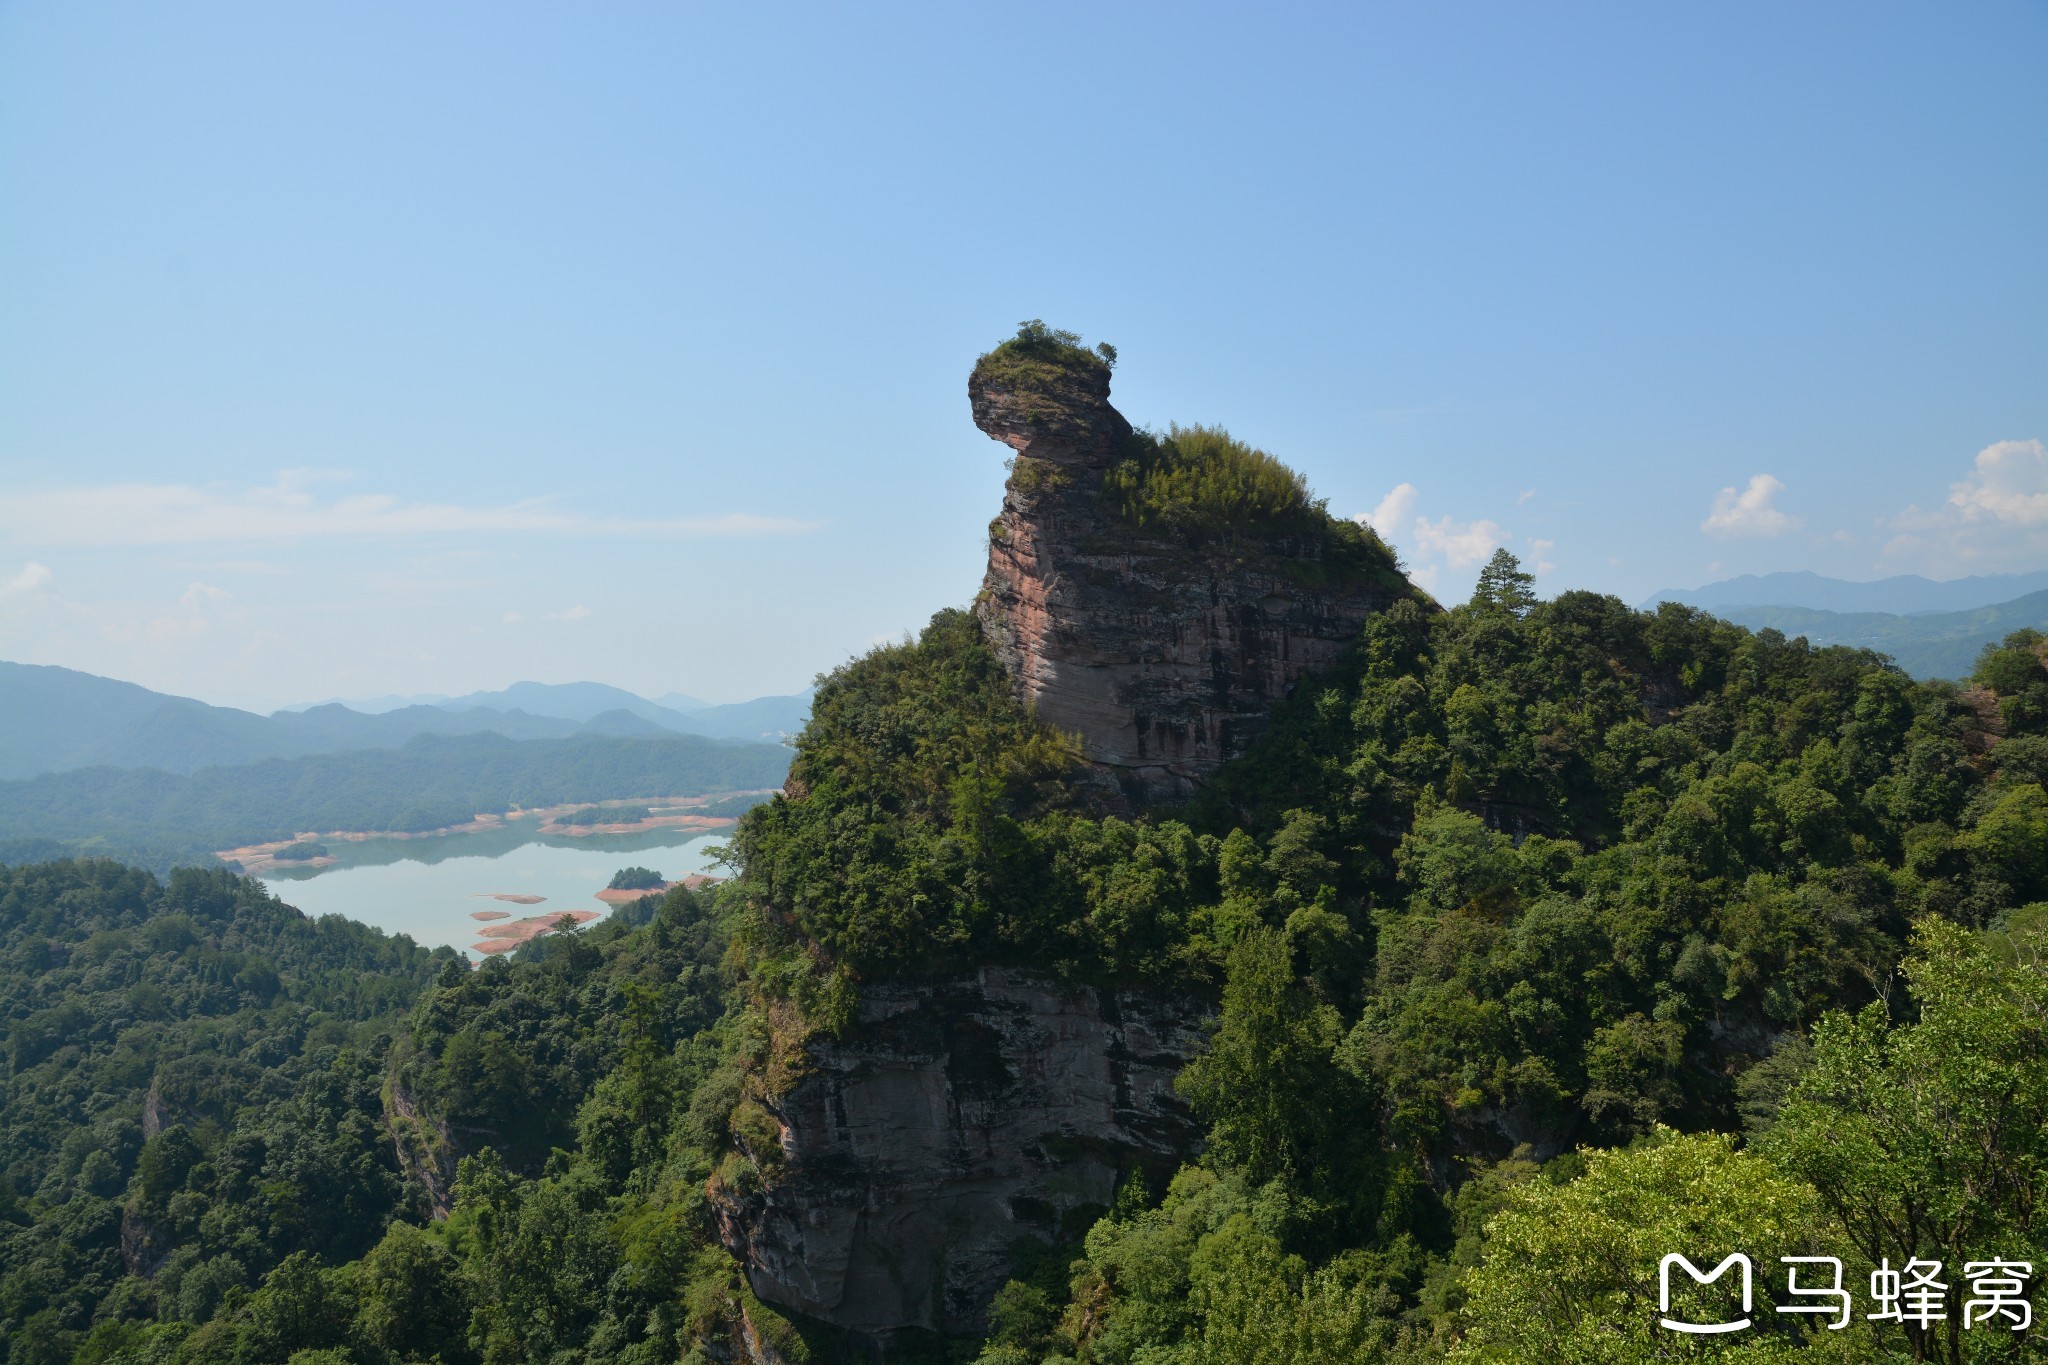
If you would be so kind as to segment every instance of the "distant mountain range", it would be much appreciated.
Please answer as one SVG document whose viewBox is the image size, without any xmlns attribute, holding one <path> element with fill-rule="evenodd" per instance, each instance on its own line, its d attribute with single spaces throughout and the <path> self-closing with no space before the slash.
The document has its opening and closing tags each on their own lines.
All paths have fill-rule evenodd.
<svg viewBox="0 0 2048 1365">
<path fill-rule="evenodd" d="M 1882 613 L 1896 615 L 1962 611 L 2002 604 L 2048 588 L 2048 570 L 2027 573 L 1980 575 L 1942 581 L 1915 575 L 1900 575 L 1872 581 L 1841 580 L 1804 571 L 1740 576 L 1689 589 L 1666 589 L 1653 595 L 1642 604 L 1646 610 L 1665 600 L 1722 613 L 1724 607 L 1795 607 L 1838 613 Z"/>
<path fill-rule="evenodd" d="M 454 712 L 482 710 L 587 723 L 608 712 L 624 711 L 670 731 L 720 738 L 783 739 L 801 729 L 809 713 L 811 692 L 758 698 L 738 703 L 714 705 L 683 693 L 669 693 L 651 700 L 609 685 L 592 682 L 553 684 L 523 681 L 500 690 L 475 692 L 454 698 L 430 693 L 408 698 L 386 697 L 340 703 L 356 712 L 375 714 L 423 706 Z M 311 709 L 295 706 L 287 711 Z"/>
<path fill-rule="evenodd" d="M 619 688 L 595 682 L 551 684 L 523 681 L 497 691 L 481 691 L 459 696 L 431 693 L 360 698 L 330 698 L 327 702 L 302 704 L 282 708 L 288 711 L 302 711 L 334 702 L 364 714 L 379 714 L 414 706 L 432 706 L 454 711 L 480 707 L 493 710 L 523 710 L 529 713 L 583 721 L 608 710 L 623 709 L 657 720 L 655 713 L 679 715 L 710 709 L 713 704 L 677 691 L 651 700 Z"/>
<path fill-rule="evenodd" d="M 1669 600 L 1697 607 L 1752 630 L 1771 629 L 1821 645 L 1850 645 L 1884 652 L 1915 677 L 1957 679 L 1968 675 L 1981 648 L 2022 627 L 2048 630 L 2048 571 L 2020 574 L 1980 575 L 1943 582 L 1909 574 L 1868 582 L 1834 579 L 1807 572 L 1746 575 L 1687 590 L 1667 590 L 1651 596 L 1645 607 Z"/>
<path fill-rule="evenodd" d="M 59 667 L 0 662 L 0 781 L 89 767 L 155 768 L 174 773 L 323 753 L 402 746 L 418 735 L 496 734 L 515 740 L 691 734 L 714 738 L 779 740 L 801 728 L 809 711 L 809 695 L 774 697 L 683 712 L 600 683 L 518 684 L 505 690 L 370 711 L 331 702 L 265 716 L 164 694 L 132 684 Z"/>
</svg>

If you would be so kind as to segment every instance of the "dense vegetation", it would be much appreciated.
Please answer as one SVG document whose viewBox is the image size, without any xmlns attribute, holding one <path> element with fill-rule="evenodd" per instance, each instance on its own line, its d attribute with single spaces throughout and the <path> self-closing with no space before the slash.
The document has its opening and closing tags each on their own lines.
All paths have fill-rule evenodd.
<svg viewBox="0 0 2048 1365">
<path fill-rule="evenodd" d="M 0 1329 L 17 1361 L 574 1362 L 736 1359 L 749 1335 L 791 1360 L 839 1360 L 847 1343 L 760 1305 L 719 1243 L 710 1197 L 775 1180 L 775 1122 L 758 1103 L 810 1034 L 846 1028 L 866 982 L 999 961 L 1214 1000 L 1215 1035 L 1180 1081 L 1210 1139 L 1165 1189 L 1134 1177 L 1079 1245 L 1021 1253 L 982 1342 L 901 1342 L 902 1357 L 1004 1365 L 1445 1360 L 1650 1362 L 1685 1354 L 1655 1323 L 1657 1257 L 1670 1250 L 1758 1258 L 1758 1327 L 1708 1348 L 1732 1360 L 2013 1360 L 2033 1348 L 2003 1326 L 1962 1331 L 1967 1261 L 2043 1260 L 2048 1090 L 2048 638 L 2022 631 L 1980 657 L 1969 686 L 1915 683 L 1877 656 L 1752 634 L 1675 605 L 1649 615 L 1588 593 L 1539 602 L 1511 557 L 1497 557 L 1470 603 L 1442 612 L 1405 600 L 1373 619 L 1345 662 L 1291 697 L 1258 747 L 1189 808 L 1128 822 L 1087 812 L 1069 745 L 1020 707 L 967 615 L 942 612 L 917 641 L 874 650 L 822 682 L 787 788 L 741 822 L 737 880 L 705 896 L 678 890 L 474 968 L 444 956 L 403 1020 L 388 1013 L 423 977 L 423 954 L 353 930 L 372 965 L 323 975 L 276 957 L 273 987 L 222 924 L 295 922 L 260 893 L 220 876 L 156 884 L 99 864 L 9 874 L 9 1125 Z M 1839 1256 L 1859 1311 L 1843 1330 L 1784 1314 L 1780 1254 Z M 1919 1256 L 1946 1266 L 1945 1318 L 1925 1324 L 1867 1319 L 1869 1273 Z M 136 1142 L 150 1086 L 176 1104 L 184 1060 L 224 1039 L 240 1065 L 207 1071 L 211 1104 Z M 174 1247 L 152 1277 L 122 1271 L 123 1220 Z M 186 973 L 147 1034 L 133 1010 L 165 953 Z M 304 1001 L 321 1022 L 254 1035 L 216 1023 Z M 316 1004 L 358 974 L 393 986 Z M 400 1169 L 379 1122 L 388 1107 L 410 1161 Z"/>
<path fill-rule="evenodd" d="M 1130 454 L 1105 475 L 1105 490 L 1123 518 L 1139 526 L 1155 523 L 1170 531 L 1187 536 L 1220 535 L 1247 526 L 1316 526 L 1327 513 L 1325 502 L 1311 497 L 1304 477 L 1266 452 L 1238 440 L 1221 427 L 1174 425 L 1164 437 L 1135 432 Z"/>
<path fill-rule="evenodd" d="M 651 889 L 664 885 L 665 880 L 658 871 L 640 866 L 630 866 L 617 871 L 608 884 L 608 889 L 623 890 Z"/>
<path fill-rule="evenodd" d="M 781 782 L 789 756 L 781 746 L 678 735 L 638 738 L 586 737 L 518 742 L 487 733 L 451 737 L 422 735 L 399 747 L 271 760 L 238 768 L 208 768 L 184 777 L 153 770 L 92 769 L 0 784 L 0 837 L 0 855 L 13 862 L 68 853 L 111 852 L 143 864 L 202 861 L 212 851 L 291 836 L 306 830 L 418 831 L 465 823 L 479 813 L 618 797 L 623 794 L 684 795 L 769 787 Z"/>
<path fill-rule="evenodd" d="M 1124 521 L 1192 548 L 1241 552 L 1275 551 L 1286 556 L 1289 572 L 1299 577 L 1361 576 L 1403 592 L 1409 591 L 1392 552 L 1372 529 L 1357 522 L 1330 516 L 1324 501 L 1311 496 L 1301 476 L 1274 457 L 1235 438 L 1221 427 L 1172 425 L 1164 437 L 1140 430 L 1129 435 L 1123 457 L 1104 472 L 1103 495 L 1112 511 Z"/>
<path fill-rule="evenodd" d="M 0 1361 L 388 1364 L 405 1361 L 674 1360 L 693 1342 L 732 1342 L 741 1325 L 802 1350 L 790 1327 L 756 1300 L 715 1238 L 704 1190 L 742 1121 L 740 1059 L 750 1054 L 742 1017 L 727 1011 L 729 937 L 708 905 L 683 889 L 627 907 L 585 932 L 564 932 L 473 968 L 444 949 L 433 954 L 334 918 L 312 923 L 228 874 L 180 872 L 169 885 L 109 863 L 64 863 L 0 872 L 0 922 L 14 945 L 5 963 L 6 1181 L 0 1185 Z"/>
<path fill-rule="evenodd" d="M 334 917 L 312 922 L 227 872 L 180 871 L 168 883 L 107 861 L 0 869 L 0 1057 L 0 1331 L 8 1362 L 62 1360 L 90 1325 L 154 1313 L 203 1322 L 228 1296 L 298 1253 L 345 1262 L 375 1246 L 385 1220 L 419 1206 L 400 1178 L 382 1122 L 379 1089 L 394 1016 L 449 958 Z"/>
</svg>

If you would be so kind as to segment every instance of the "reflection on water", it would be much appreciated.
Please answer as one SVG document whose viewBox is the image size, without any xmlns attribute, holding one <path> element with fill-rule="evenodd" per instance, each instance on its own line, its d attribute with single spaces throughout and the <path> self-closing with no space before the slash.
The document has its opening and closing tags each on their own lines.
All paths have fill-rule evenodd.
<svg viewBox="0 0 2048 1365">
<path fill-rule="evenodd" d="M 730 837 L 726 832 L 705 836 L 673 829 L 574 838 L 539 834 L 539 820 L 511 822 L 501 830 L 409 840 L 324 841 L 337 861 L 328 867 L 280 869 L 262 875 L 276 896 L 312 916 L 339 914 L 433 947 L 444 943 L 469 951 L 485 922 L 471 917 L 478 910 L 506 911 L 517 917 L 569 910 L 609 911 L 611 907 L 594 896 L 622 866 L 646 866 L 673 880 L 691 872 L 716 871 L 709 855 Z M 540 903 L 519 906 L 488 898 L 495 894 L 544 897 Z"/>
<path fill-rule="evenodd" d="M 542 822 L 537 816 L 506 822 L 502 827 L 486 831 L 408 839 L 379 837 L 357 842 L 328 838 L 318 840 L 337 861 L 331 866 L 312 868 L 277 868 L 262 875 L 265 881 L 303 881 L 357 867 L 391 864 L 403 861 L 434 864 L 457 858 L 496 858 L 528 845 L 615 853 L 679 847 L 704 840 L 685 831 L 669 828 L 625 834 L 596 834 L 578 837 L 540 833 Z M 730 831 L 713 835 L 711 843 L 722 843 Z"/>
</svg>

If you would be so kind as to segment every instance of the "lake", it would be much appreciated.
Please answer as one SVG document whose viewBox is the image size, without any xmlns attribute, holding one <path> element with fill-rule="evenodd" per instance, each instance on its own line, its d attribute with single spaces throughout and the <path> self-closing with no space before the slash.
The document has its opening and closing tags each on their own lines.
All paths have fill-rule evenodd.
<svg viewBox="0 0 2048 1365">
<path fill-rule="evenodd" d="M 514 821 L 499 830 L 412 840 L 327 841 L 338 862 L 328 867 L 267 872 L 262 879 L 276 896 L 313 917 L 336 913 L 392 933 L 405 933 L 424 946 L 451 945 L 480 958 L 472 947 L 487 922 L 472 918 L 473 911 L 502 910 L 514 919 L 566 910 L 590 910 L 606 914 L 613 908 L 594 897 L 622 866 L 648 866 L 672 881 L 692 872 L 720 873 L 710 854 L 730 838 L 730 830 L 692 837 L 685 831 L 664 828 L 635 834 L 576 837 L 538 834 L 538 821 Z M 544 897 L 540 903 L 525 905 L 490 899 L 495 894 Z"/>
</svg>

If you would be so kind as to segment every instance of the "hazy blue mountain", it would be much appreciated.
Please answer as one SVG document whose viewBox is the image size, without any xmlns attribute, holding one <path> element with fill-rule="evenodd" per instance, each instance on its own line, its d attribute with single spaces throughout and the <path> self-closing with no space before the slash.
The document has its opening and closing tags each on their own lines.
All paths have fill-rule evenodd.
<svg viewBox="0 0 2048 1365">
<path fill-rule="evenodd" d="M 581 733 L 621 737 L 644 736 L 669 736 L 678 732 L 669 727 L 622 708 L 598 713 L 580 726 Z"/>
<path fill-rule="evenodd" d="M 91 767 L 154 768 L 179 775 L 214 766 L 239 766 L 274 758 L 402 746 L 420 735 L 495 734 L 511 740 L 558 739 L 588 734 L 618 737 L 687 733 L 682 717 L 640 701 L 639 707 L 655 711 L 655 720 L 622 707 L 606 707 L 579 720 L 506 708 L 411 705 L 370 715 L 334 702 L 266 716 L 159 693 L 136 685 L 63 668 L 0 662 L 0 781 Z"/>
<path fill-rule="evenodd" d="M 703 708 L 682 717 L 678 729 L 715 738 L 760 739 L 780 739 L 800 731 L 809 715 L 812 693 L 807 691 L 796 695 L 763 697 L 744 702 Z"/>
<path fill-rule="evenodd" d="M 2024 627 L 2048 630 L 2048 589 L 2000 604 L 1963 611 L 1908 615 L 1872 612 L 1847 613 L 1778 606 L 1731 607 L 1714 611 L 1718 616 L 1754 630 L 1773 628 L 1790 637 L 1803 637 L 1816 644 L 1843 644 L 1874 649 L 1892 656 L 1903 669 L 1917 677 L 1958 679 L 1968 674 L 1982 646 Z"/>
<path fill-rule="evenodd" d="M 676 731 L 691 732 L 682 714 L 619 688 L 597 682 L 554 684 L 520 681 L 502 690 L 472 693 L 436 703 L 444 709 L 458 710 L 479 707 L 498 711 L 521 710 L 536 716 L 551 716 L 584 723 L 607 711 L 624 711 Z"/>
<path fill-rule="evenodd" d="M 285 712 L 301 712 L 328 705 L 340 705 L 357 712 L 367 714 L 380 714 L 413 706 L 435 706 L 450 700 L 446 694 L 425 693 L 403 696 L 392 694 L 360 698 L 329 698 L 319 702 L 296 703 L 279 709 Z"/>
<path fill-rule="evenodd" d="M 207 761 L 244 763 L 281 755 L 284 749 L 261 715 L 160 694 L 140 686 L 59 667 L 0 662 L 0 765 L 0 779 L 108 762 L 108 755 L 131 752 L 146 755 L 144 763 L 189 771 L 195 754 L 222 755 Z"/>
<path fill-rule="evenodd" d="M 506 709 L 515 707 L 537 716 L 555 716 L 586 722 L 607 711 L 624 711 L 674 732 L 721 738 L 778 739 L 800 729 L 810 710 L 810 693 L 757 698 L 744 702 L 713 706 L 685 694 L 673 693 L 656 702 L 618 688 L 594 682 L 559 684 L 519 682 L 499 691 L 473 693 L 439 702 L 442 708 L 475 707 Z M 687 711 L 666 704 L 671 698 L 691 705 Z"/>
<path fill-rule="evenodd" d="M 1839 613 L 1883 613 L 1903 615 L 1931 612 L 1958 612 L 2002 604 L 2048 588 L 2048 570 L 2026 573 L 1978 575 L 1951 580 L 1934 580 L 1918 575 L 1901 575 L 1865 582 L 1836 579 L 1805 571 L 1740 576 L 1691 589 L 1666 589 L 1643 602 L 1646 610 L 1665 600 L 1710 610 L 1725 617 L 1724 607 L 1793 607 Z"/>
<path fill-rule="evenodd" d="M 531 715 L 521 711 L 497 711 L 480 708 L 452 711 L 436 706 L 416 705 L 368 715 L 338 704 L 327 704 L 299 712 L 279 712 L 266 719 L 291 739 L 291 753 L 327 752 L 366 747 L 397 747 L 419 734 L 495 733 L 511 739 L 565 738 L 585 731 L 583 725 L 555 717 Z"/>
<path fill-rule="evenodd" d="M 535 706 L 508 699 L 508 690 L 497 692 L 477 692 L 462 698 L 436 693 L 402 695 L 392 694 L 355 698 L 337 697 L 314 703 L 296 703 L 281 709 L 288 711 L 304 711 L 320 705 L 341 704 L 357 712 L 378 714 L 412 706 L 483 706 L 493 710 L 516 706 L 535 714 L 556 715 L 556 709 L 536 710 Z M 650 700 L 655 705 L 681 715 L 710 707 L 712 703 L 683 692 L 670 692 Z M 603 708 L 604 697 L 585 697 L 577 711 L 587 711 L 591 703 Z M 528 683 L 514 685 L 528 689 L 545 688 L 550 685 Z M 618 693 L 639 700 L 634 693 Z M 568 684 L 573 689 L 582 685 Z"/>
</svg>

